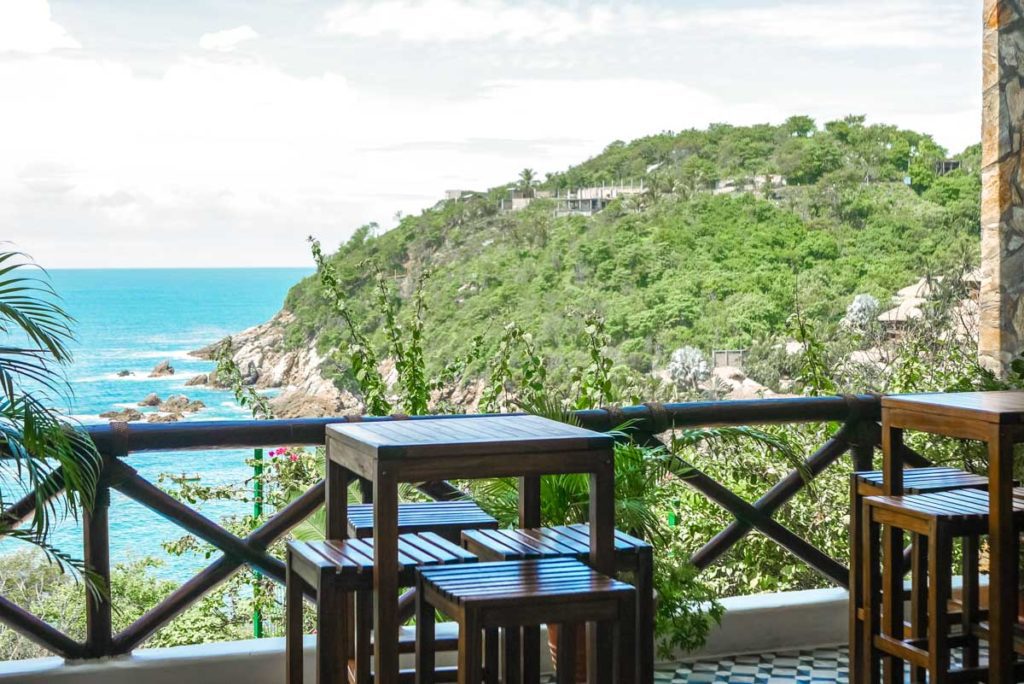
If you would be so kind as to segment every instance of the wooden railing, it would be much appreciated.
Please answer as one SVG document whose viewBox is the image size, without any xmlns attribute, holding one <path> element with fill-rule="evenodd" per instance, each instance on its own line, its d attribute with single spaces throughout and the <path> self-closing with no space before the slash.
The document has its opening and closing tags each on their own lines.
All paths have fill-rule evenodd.
<svg viewBox="0 0 1024 684">
<path fill-rule="evenodd" d="M 110 601 L 87 591 L 87 626 L 85 642 L 77 641 L 0 595 L 0 621 L 55 654 L 71 659 L 94 658 L 129 653 L 163 626 L 246 564 L 279 583 L 284 583 L 284 565 L 266 549 L 324 504 L 324 483 L 319 482 L 242 539 L 142 478 L 128 462 L 128 457 L 159 451 L 210 450 L 288 445 L 323 445 L 326 424 L 351 421 L 416 420 L 420 417 L 388 416 L 252 421 L 137 424 L 115 423 L 87 428 L 106 464 L 94 507 L 83 519 L 84 561 L 101 580 L 110 581 L 110 560 L 108 514 L 110 488 L 118 491 L 221 550 L 224 554 L 124 630 L 113 633 Z M 737 519 L 695 553 L 692 560 L 701 569 L 708 567 L 755 528 L 838 586 L 847 586 L 848 568 L 774 520 L 771 515 L 802 489 L 814 477 L 849 452 L 855 469 L 870 469 L 874 449 L 880 444 L 879 397 L 871 395 L 645 405 L 577 412 L 583 426 L 603 432 L 631 421 L 631 438 L 654 445 L 658 435 L 672 428 L 833 422 L 840 424 L 830 439 L 753 503 L 744 500 L 695 467 L 684 481 L 733 515 Z M 445 481 L 420 484 L 419 489 L 436 500 L 461 497 L 463 493 Z M 33 514 L 34 499 L 28 496 L 2 513 L 8 520 L 25 521 Z M 907 460 L 916 466 L 926 463 L 920 456 L 908 451 Z M 445 416 L 453 420 L 472 420 L 475 416 Z"/>
</svg>

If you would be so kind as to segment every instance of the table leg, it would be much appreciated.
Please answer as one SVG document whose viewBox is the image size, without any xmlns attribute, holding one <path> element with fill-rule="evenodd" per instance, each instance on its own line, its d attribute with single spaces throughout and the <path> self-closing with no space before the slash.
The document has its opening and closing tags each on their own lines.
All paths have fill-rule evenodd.
<svg viewBox="0 0 1024 684">
<path fill-rule="evenodd" d="M 597 571 L 610 576 L 615 574 L 614 550 L 615 500 L 614 456 L 610 449 L 608 456 L 590 476 L 590 500 L 589 509 L 590 537 L 590 565 Z M 591 623 L 588 627 L 588 680 L 590 684 L 607 684 L 611 682 L 613 673 L 614 633 L 613 627 L 606 623 Z"/>
<path fill-rule="evenodd" d="M 333 461 L 328 453 L 326 468 L 326 491 L 325 495 L 326 503 L 326 538 L 335 540 L 348 538 L 347 516 L 349 473 L 348 469 Z"/>
<path fill-rule="evenodd" d="M 529 528 L 536 528 L 541 526 L 541 480 L 539 476 L 527 476 L 519 478 L 519 527 L 524 529 Z M 522 681 L 528 683 L 540 681 L 540 670 L 541 636 L 540 628 L 534 624 L 522 627 Z"/>
<path fill-rule="evenodd" d="M 377 472 L 374 482 L 374 626 L 375 643 L 374 648 L 375 684 L 399 684 L 398 609 L 398 483 L 394 475 L 382 469 Z"/>
<path fill-rule="evenodd" d="M 990 561 L 990 599 L 989 684 L 1003 684 L 1013 681 L 1012 675 L 1014 655 L 1013 644 L 1013 628 L 1017 614 L 1017 558 L 1011 551 L 1016 548 L 1015 534 L 1012 516 L 1013 490 L 1012 474 L 1013 458 L 1013 446 L 1010 437 L 998 431 L 989 439 L 988 446 L 990 511 L 989 518 Z"/>
<path fill-rule="evenodd" d="M 885 527 L 882 534 L 883 571 L 882 576 L 882 608 L 881 633 L 899 639 L 904 639 L 903 556 L 903 532 L 893 527 Z M 903 491 L 903 465 L 902 460 L 903 430 L 889 426 L 883 411 L 883 488 L 888 495 L 901 495 Z M 902 661 L 892 657 L 885 657 L 883 679 L 886 684 L 904 684 L 904 669 Z"/>
<path fill-rule="evenodd" d="M 289 549 L 287 553 L 286 574 L 286 684 L 302 684 L 303 678 L 303 603 L 304 599 L 303 590 L 304 583 L 294 570 L 292 562 L 292 553 Z"/>
</svg>

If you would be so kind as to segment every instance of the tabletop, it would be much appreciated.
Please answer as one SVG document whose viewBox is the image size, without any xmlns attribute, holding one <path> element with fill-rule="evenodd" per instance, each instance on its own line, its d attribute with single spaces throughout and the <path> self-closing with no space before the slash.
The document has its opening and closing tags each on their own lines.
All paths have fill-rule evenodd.
<svg viewBox="0 0 1024 684">
<path fill-rule="evenodd" d="M 900 409 L 909 411 L 924 412 L 945 416 L 971 419 L 989 423 L 1006 424 L 1015 424 L 1024 422 L 1024 391 L 989 391 L 983 392 L 941 393 L 896 395 L 884 396 L 881 401 L 883 409 Z"/>
<path fill-rule="evenodd" d="M 380 460 L 425 458 L 442 456 L 507 454 L 511 451 L 530 454 L 609 449 L 614 442 L 611 436 L 533 415 L 504 415 L 479 417 L 381 421 L 334 424 L 327 426 L 328 439 L 333 438 L 345 446 Z"/>
</svg>

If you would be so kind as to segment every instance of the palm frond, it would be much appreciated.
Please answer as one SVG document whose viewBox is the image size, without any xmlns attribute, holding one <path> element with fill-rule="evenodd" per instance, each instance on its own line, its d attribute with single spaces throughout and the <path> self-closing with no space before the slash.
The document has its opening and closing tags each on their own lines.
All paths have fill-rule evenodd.
<svg viewBox="0 0 1024 684">
<path fill-rule="evenodd" d="M 744 426 L 728 426 L 724 427 L 707 427 L 687 428 L 673 432 L 670 445 L 670 455 L 664 462 L 669 465 L 672 456 L 688 450 L 693 451 L 703 447 L 712 452 L 723 449 L 750 446 L 760 447 L 763 451 L 777 454 L 788 466 L 799 472 L 806 482 L 810 482 L 811 476 L 803 460 L 793 446 L 784 438 L 761 429 Z"/>
<path fill-rule="evenodd" d="M 26 527 L 17 529 L 0 522 L 0 537 L 6 536 L 33 544 L 43 550 L 60 568 L 85 577 L 92 591 L 103 591 L 102 587 L 91 580 L 82 563 L 51 545 L 49 535 L 55 523 L 62 517 L 92 506 L 102 467 L 102 460 L 88 435 L 50 404 L 71 395 L 62 367 L 71 361 L 72 318 L 63 308 L 44 271 L 19 251 L 0 252 L 0 378 L 0 511 L 6 508 L 3 492 L 24 492 L 34 498 L 34 513 Z"/>
</svg>

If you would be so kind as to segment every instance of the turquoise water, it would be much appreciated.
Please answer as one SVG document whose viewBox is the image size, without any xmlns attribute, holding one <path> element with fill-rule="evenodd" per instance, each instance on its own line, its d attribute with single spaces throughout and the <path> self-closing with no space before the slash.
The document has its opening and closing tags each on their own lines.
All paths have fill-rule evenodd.
<svg viewBox="0 0 1024 684">
<path fill-rule="evenodd" d="M 193 375 L 210 370 L 214 364 L 188 356 L 188 352 L 266 320 L 279 310 L 289 287 L 311 270 L 283 269 L 51 270 L 52 280 L 68 311 L 76 318 L 75 363 L 67 370 L 74 392 L 70 413 L 82 423 L 103 422 L 98 413 L 135 405 L 152 391 L 162 397 L 179 393 L 204 402 L 208 407 L 185 420 L 235 419 L 249 417 L 226 391 L 183 385 Z M 179 528 L 115 492 L 110 510 L 112 560 L 153 555 L 167 560 L 159 574 L 181 581 L 210 561 L 202 558 L 168 558 L 160 543 L 182 536 Z M 197 473 L 208 483 L 244 482 L 252 473 L 243 461 L 252 451 L 146 453 L 131 456 L 128 462 L 154 484 L 161 473 Z M 65 521 L 55 533 L 55 541 L 63 549 L 81 554 L 81 531 L 73 521 Z M 245 504 L 222 502 L 204 505 L 201 510 L 214 520 L 225 514 L 247 512 Z M 154 365 L 168 359 L 176 371 L 171 377 L 147 378 Z M 0 553 L 24 546 L 10 541 L 0 544 Z M 134 375 L 118 378 L 119 370 L 130 370 Z"/>
</svg>

